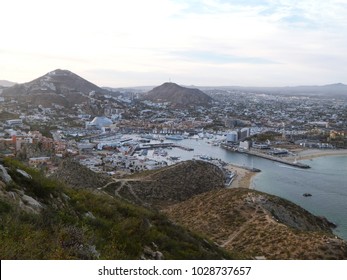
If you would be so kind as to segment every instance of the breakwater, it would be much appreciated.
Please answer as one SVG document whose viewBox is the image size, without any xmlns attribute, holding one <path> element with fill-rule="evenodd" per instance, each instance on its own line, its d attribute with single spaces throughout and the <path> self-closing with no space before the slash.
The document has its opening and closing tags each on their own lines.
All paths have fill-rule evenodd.
<svg viewBox="0 0 347 280">
<path fill-rule="evenodd" d="M 298 162 L 291 162 L 282 158 L 276 157 L 266 154 L 252 150 L 239 150 L 224 144 L 220 145 L 221 148 L 234 152 L 242 153 L 258 157 L 273 161 L 277 162 L 298 168 L 307 169 L 311 167 L 309 165 Z"/>
</svg>

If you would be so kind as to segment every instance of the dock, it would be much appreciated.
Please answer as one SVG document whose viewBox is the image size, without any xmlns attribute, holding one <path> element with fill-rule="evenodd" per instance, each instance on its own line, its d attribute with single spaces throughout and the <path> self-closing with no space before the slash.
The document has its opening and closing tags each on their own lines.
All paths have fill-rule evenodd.
<svg viewBox="0 0 347 280">
<path fill-rule="evenodd" d="M 180 148 L 181 149 L 187 151 L 194 151 L 194 149 L 189 147 L 184 146 L 176 144 L 173 144 L 172 147 Z"/>
<path fill-rule="evenodd" d="M 136 148 L 136 150 L 147 149 L 165 148 L 179 148 L 183 150 L 190 151 L 194 151 L 194 149 L 189 147 L 184 146 L 173 143 L 143 143 L 145 144 L 138 145 Z"/>
</svg>

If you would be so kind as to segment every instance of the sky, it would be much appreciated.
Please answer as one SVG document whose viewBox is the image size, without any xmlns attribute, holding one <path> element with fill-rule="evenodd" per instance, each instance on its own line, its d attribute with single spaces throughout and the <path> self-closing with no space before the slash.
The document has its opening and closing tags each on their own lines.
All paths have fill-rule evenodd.
<svg viewBox="0 0 347 280">
<path fill-rule="evenodd" d="M 342 82 L 347 84 L 347 0 L 211 0 L 83 0 L 0 0 L 0 79 L 21 83 L 30 81 L 55 69 L 67 69 L 100 86 L 120 87 L 133 86 L 156 85 L 169 81 L 184 85 L 215 86 L 237 85 L 242 86 L 275 86 L 320 85 Z"/>
</svg>

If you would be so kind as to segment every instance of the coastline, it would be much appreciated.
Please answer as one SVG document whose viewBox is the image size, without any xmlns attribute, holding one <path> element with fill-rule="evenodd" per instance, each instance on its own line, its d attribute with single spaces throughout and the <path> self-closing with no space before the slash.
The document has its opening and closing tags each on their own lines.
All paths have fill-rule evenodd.
<svg viewBox="0 0 347 280">
<path fill-rule="evenodd" d="M 297 156 L 292 156 L 286 157 L 286 159 L 291 160 L 308 160 L 319 157 L 330 156 L 347 156 L 347 149 L 331 150 L 311 149 L 307 149 L 309 150 L 303 150 L 299 152 L 298 152 Z"/>
<path fill-rule="evenodd" d="M 228 164 L 227 169 L 235 173 L 236 173 L 235 177 L 229 188 L 251 188 L 251 185 L 253 177 L 257 174 L 257 172 L 253 172 L 244 168 L 237 166 L 236 166 L 232 164 Z"/>
<path fill-rule="evenodd" d="M 254 177 L 257 173 L 235 165 L 229 163 L 226 168 L 232 172 L 237 173 L 235 177 L 229 188 L 243 188 L 254 189 L 253 181 Z M 297 156 L 290 156 L 285 158 L 290 161 L 299 160 L 308 160 L 320 157 L 329 156 L 347 156 L 347 149 L 333 150 L 310 149 L 302 150 L 298 152 Z"/>
</svg>

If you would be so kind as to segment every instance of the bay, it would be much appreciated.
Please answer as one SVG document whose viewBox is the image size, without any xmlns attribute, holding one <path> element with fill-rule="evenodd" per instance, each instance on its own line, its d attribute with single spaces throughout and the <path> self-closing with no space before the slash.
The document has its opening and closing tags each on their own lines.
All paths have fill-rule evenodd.
<svg viewBox="0 0 347 280">
<path fill-rule="evenodd" d="M 334 231 L 335 234 L 347 240 L 347 156 L 328 156 L 316 158 L 310 160 L 300 161 L 311 166 L 311 169 L 300 169 L 249 155 L 227 151 L 219 147 L 208 144 L 206 140 L 201 140 L 185 139 L 176 143 L 194 149 L 194 151 L 186 151 L 178 148 L 174 148 L 168 152 L 170 156 L 180 156 L 182 160 L 188 160 L 193 158 L 197 155 L 205 155 L 220 159 L 228 163 L 247 166 L 252 166 L 262 171 L 253 178 L 251 187 L 257 190 L 282 197 L 299 205 L 305 209 L 318 216 L 323 216 L 338 226 Z M 304 197 L 303 193 L 311 193 L 312 197 Z"/>
</svg>

